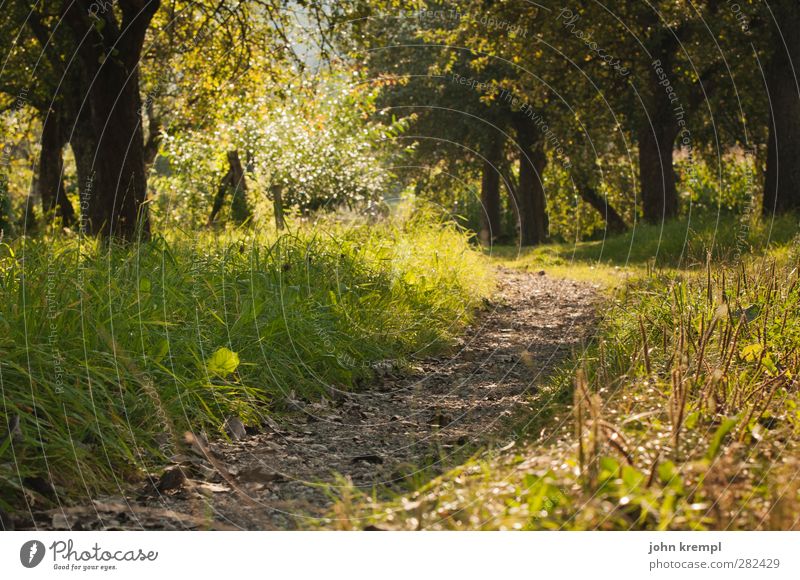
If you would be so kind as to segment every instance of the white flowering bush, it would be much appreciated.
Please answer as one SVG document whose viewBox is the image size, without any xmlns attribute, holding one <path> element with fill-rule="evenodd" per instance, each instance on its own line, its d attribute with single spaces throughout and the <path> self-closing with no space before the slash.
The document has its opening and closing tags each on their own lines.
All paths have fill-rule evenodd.
<svg viewBox="0 0 800 580">
<path fill-rule="evenodd" d="M 392 148 L 392 140 L 405 128 L 406 123 L 393 118 L 379 123 L 381 113 L 375 110 L 376 90 L 359 84 L 349 85 L 341 80 L 321 83 L 302 83 L 284 89 L 280 100 L 261 95 L 257 98 L 228 101 L 222 108 L 212 130 L 178 131 L 164 136 L 162 154 L 168 161 L 168 167 L 161 167 L 152 181 L 157 192 L 155 205 L 156 215 L 183 223 L 206 220 L 221 177 L 227 170 L 226 151 L 236 149 L 247 167 L 248 199 L 257 219 L 270 215 L 274 189 L 280 187 L 284 208 L 304 213 L 344 205 L 350 207 L 378 198 L 384 190 L 389 176 L 387 158 Z"/>
</svg>

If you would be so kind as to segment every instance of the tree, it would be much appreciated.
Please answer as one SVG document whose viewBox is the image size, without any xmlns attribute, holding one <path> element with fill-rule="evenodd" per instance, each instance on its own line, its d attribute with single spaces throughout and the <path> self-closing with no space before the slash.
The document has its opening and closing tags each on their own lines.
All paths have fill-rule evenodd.
<svg viewBox="0 0 800 580">
<path fill-rule="evenodd" d="M 386 146 L 406 127 L 402 120 L 390 119 L 375 110 L 375 90 L 349 71 L 338 71 L 283 85 L 284 97 L 277 99 L 270 96 L 271 90 L 257 98 L 221 102 L 213 132 L 200 128 L 169 129 L 162 150 L 171 172 L 155 179 L 169 203 L 171 217 L 183 223 L 207 216 L 209 207 L 213 202 L 212 222 L 223 206 L 224 195 L 238 184 L 240 194 L 244 192 L 244 164 L 247 168 L 249 202 L 257 222 L 268 214 L 270 197 L 279 228 L 283 211 L 295 210 L 307 216 L 314 211 L 344 207 L 357 208 L 376 201 L 385 191 L 390 173 Z M 247 218 L 243 195 L 233 196 L 231 218 L 240 222 Z M 218 190 L 209 192 L 208 183 L 222 183 Z M 221 147 L 230 152 L 225 160 L 218 154 Z"/>
<path fill-rule="evenodd" d="M 292 54 L 286 28 L 292 14 L 281 11 L 281 0 L 175 0 L 161 11 L 159 0 L 65 0 L 51 3 L 13 2 L 0 21 L 0 30 L 17 39 L 8 52 L 13 62 L 13 75 L 0 81 L 0 90 L 8 94 L 34 83 L 30 104 L 40 111 L 45 131 L 40 166 L 45 209 L 53 208 L 64 217 L 69 215 L 58 179 L 61 161 L 59 144 L 63 146 L 65 133 L 75 156 L 83 212 L 82 222 L 90 234 L 132 239 L 138 230 L 147 235 L 147 169 L 156 155 L 161 134 L 168 129 L 163 123 L 163 109 L 155 101 L 164 99 L 187 105 L 166 110 L 170 112 L 192 109 L 199 120 L 211 110 L 210 103 L 233 81 L 270 74 Z M 323 29 L 322 21 L 333 20 L 338 9 L 307 11 L 307 21 Z M 152 68 L 178 60 L 184 67 L 156 72 Z M 142 102 L 140 81 L 144 73 L 148 97 Z M 149 119 L 146 143 L 143 125 L 142 108 Z M 255 75 L 256 64 L 262 65 Z"/>
<path fill-rule="evenodd" d="M 462 12 L 436 1 L 422 8 L 413 5 L 403 6 L 409 10 L 369 19 L 369 27 L 358 36 L 366 39 L 362 48 L 368 49 L 367 64 L 374 76 L 389 76 L 394 82 L 387 84 L 379 103 L 399 111 L 411 111 L 414 115 L 409 132 L 415 140 L 413 168 L 407 176 L 417 180 L 417 189 L 421 191 L 423 182 L 442 175 L 463 176 L 477 173 L 481 175 L 479 223 L 480 238 L 486 245 L 501 235 L 501 184 L 509 191 L 509 206 L 516 214 L 522 244 L 539 243 L 545 239 L 546 215 L 540 170 L 546 160 L 542 155 L 543 136 L 518 114 L 526 103 L 504 87 L 505 80 L 514 76 L 514 66 L 505 60 L 473 52 L 454 39 L 464 22 Z M 511 168 L 516 161 L 520 168 L 515 175 Z M 446 186 L 445 197 L 453 187 Z"/>
<path fill-rule="evenodd" d="M 4 15 L 2 29 L 17 29 L 17 42 L 10 47 L 16 63 L 6 91 L 22 84 L 36 82 L 30 102 L 41 113 L 42 129 L 38 183 L 46 214 L 57 213 L 68 225 L 74 218 L 74 210 L 64 195 L 62 151 L 68 140 L 75 155 L 82 199 L 89 211 L 82 218 L 90 233 L 132 239 L 140 216 L 142 229 L 147 232 L 146 213 L 143 208 L 146 192 L 146 182 L 140 112 L 139 79 L 139 61 L 149 25 L 159 6 L 158 0 L 120 0 L 116 2 L 92 2 L 88 0 L 65 1 L 53 4 L 16 2 Z M 33 60 L 37 66 L 24 66 Z"/>
<path fill-rule="evenodd" d="M 238 150 L 232 150 L 227 153 L 227 157 L 229 168 L 221 180 L 219 188 L 214 200 L 212 211 L 209 217 L 209 224 L 214 222 L 223 205 L 227 192 L 231 191 L 231 217 L 236 223 L 241 224 L 250 219 L 251 213 L 247 205 L 246 194 L 247 189 L 244 170 L 240 160 Z"/>
<path fill-rule="evenodd" d="M 564 29 L 606 73 L 595 77 L 633 141 L 638 145 L 638 166 L 643 218 L 648 222 L 657 223 L 676 216 L 679 210 L 677 179 L 674 168 L 674 155 L 677 145 L 693 155 L 696 144 L 689 123 L 690 116 L 695 115 L 705 99 L 709 98 L 718 87 L 717 77 L 724 71 L 720 58 L 715 53 L 707 22 L 716 20 L 720 2 L 709 0 L 704 2 L 637 2 L 616 6 L 612 12 L 593 2 L 580 3 L 580 9 L 561 11 L 560 21 Z M 602 65 L 610 54 L 619 59 L 629 74 L 621 75 L 619 69 Z"/>
<path fill-rule="evenodd" d="M 419 160 L 446 158 L 450 173 L 457 173 L 464 163 L 479 163 L 482 169 L 481 185 L 483 204 L 480 227 L 482 240 L 494 221 L 495 196 L 490 166 L 500 167 L 513 201 L 508 205 L 517 211 L 521 234 L 527 244 L 545 238 L 547 220 L 541 169 L 559 167 L 546 159 L 557 159 L 560 166 L 573 170 L 573 161 L 582 163 L 580 195 L 616 231 L 625 225 L 620 215 L 600 193 L 595 174 L 600 156 L 622 155 L 629 142 L 615 143 L 615 137 L 621 133 L 610 105 L 597 106 L 599 88 L 590 81 L 599 74 L 608 76 L 606 87 L 617 93 L 628 83 L 603 70 L 597 59 L 586 61 L 583 43 L 573 44 L 556 17 L 558 10 L 544 10 L 540 4 L 471 2 L 454 5 L 432 2 L 398 11 L 394 4 L 383 28 L 373 19 L 373 35 L 365 34 L 370 51 L 368 60 L 378 73 L 406 75 L 408 81 L 386 93 L 387 102 L 400 106 L 414 106 L 418 116 L 411 133 L 427 137 L 415 150 Z M 504 141 L 502 154 L 494 164 L 483 161 L 493 156 L 493 139 Z M 577 119 L 576 108 L 591 118 L 592 133 Z M 528 116 L 530 127 L 513 120 Z M 452 142 L 465 145 L 461 150 L 446 145 Z M 547 194 L 564 196 L 567 192 L 553 190 Z M 511 161 L 519 168 L 510 171 Z M 584 148 L 595 156 L 584 155 Z"/>
<path fill-rule="evenodd" d="M 518 185 L 514 192 L 519 210 L 520 232 L 520 245 L 526 246 L 544 243 L 548 238 L 548 229 L 545 194 L 542 176 L 547 162 L 547 156 L 544 150 L 543 139 L 528 116 L 521 112 L 516 112 L 514 119 L 514 124 L 516 132 L 516 143 L 519 148 L 519 160 Z"/>
<path fill-rule="evenodd" d="M 75 220 L 75 211 L 65 194 L 63 182 L 63 150 L 67 140 L 68 119 L 64 118 L 63 96 L 53 94 L 53 88 L 59 84 L 66 87 L 71 79 L 63 74 L 63 54 L 69 48 L 63 39 L 54 38 L 42 22 L 41 14 L 24 2 L 10 2 L 5 6 L 0 19 L 0 34 L 14 40 L 5 47 L 2 55 L 4 63 L 0 92 L 10 99 L 9 107 L 17 108 L 20 103 L 35 111 L 39 119 L 41 132 L 41 148 L 36 164 L 37 173 L 33 181 L 33 191 L 41 197 L 43 214 L 46 221 L 56 215 L 60 216 L 64 225 L 69 225 Z M 30 204 L 26 204 L 29 216 L 32 217 Z"/>
<path fill-rule="evenodd" d="M 68 141 L 68 137 L 60 111 L 53 110 L 46 113 L 43 120 L 40 143 L 41 145 L 38 163 L 38 177 L 36 181 L 36 186 L 41 197 L 43 212 L 46 218 L 55 215 L 61 218 L 62 226 L 69 227 L 77 220 L 74 208 L 67 196 L 64 184 L 64 172 L 63 153 Z"/>
<path fill-rule="evenodd" d="M 800 209 L 800 87 L 797 82 L 800 77 L 800 8 L 793 0 L 778 0 L 769 4 L 772 10 L 769 20 L 770 38 L 769 59 L 766 66 L 767 91 L 769 110 L 766 169 L 762 212 L 766 216 Z"/>
<path fill-rule="evenodd" d="M 501 219 L 500 168 L 503 142 L 495 141 L 486 153 L 481 172 L 481 208 L 479 237 L 483 245 L 490 246 L 501 234 L 502 223 Z"/>
<path fill-rule="evenodd" d="M 97 10 L 97 4 L 87 0 L 66 0 L 62 6 L 62 15 L 72 34 L 77 53 L 76 85 L 82 87 L 84 100 L 74 111 L 74 125 L 70 140 L 75 156 L 79 181 L 83 184 L 82 199 L 88 199 L 88 214 L 85 219 L 90 233 L 131 240 L 139 227 L 145 236 L 149 231 L 146 206 L 146 173 L 139 87 L 139 64 L 147 30 L 160 4 L 159 0 L 119 0 L 120 16 L 111 8 Z"/>
</svg>

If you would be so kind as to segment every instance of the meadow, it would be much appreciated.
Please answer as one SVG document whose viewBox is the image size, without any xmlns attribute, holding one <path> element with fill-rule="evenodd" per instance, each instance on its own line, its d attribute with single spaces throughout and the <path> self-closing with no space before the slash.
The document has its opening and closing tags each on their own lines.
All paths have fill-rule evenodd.
<svg viewBox="0 0 800 580">
<path fill-rule="evenodd" d="M 194 235 L 176 230 L 137 245 L 105 245 L 76 236 L 68 239 L 22 238 L 0 245 L 0 393 L 3 401 L 0 422 L 11 427 L 0 448 L 0 508 L 30 510 L 129 489 L 149 476 L 157 477 L 167 459 L 181 451 L 185 431 L 226 439 L 225 421 L 234 416 L 248 426 L 258 427 L 265 416 L 278 417 L 296 400 L 316 400 L 336 390 L 353 390 L 369 380 L 380 363 L 402 367 L 408 358 L 439 351 L 469 322 L 474 309 L 493 288 L 490 267 L 469 243 L 467 234 L 421 214 L 372 224 L 333 219 L 311 225 L 299 222 L 284 233 L 235 230 Z"/>
</svg>

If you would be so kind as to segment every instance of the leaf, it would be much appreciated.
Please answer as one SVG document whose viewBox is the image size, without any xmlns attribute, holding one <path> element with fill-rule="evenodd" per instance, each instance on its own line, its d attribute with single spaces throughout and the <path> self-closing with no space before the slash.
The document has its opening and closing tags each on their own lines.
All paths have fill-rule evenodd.
<svg viewBox="0 0 800 580">
<path fill-rule="evenodd" d="M 678 471 L 675 465 L 672 461 L 666 461 L 658 465 L 658 474 L 659 478 L 664 485 L 673 489 L 678 493 L 682 493 L 683 489 L 683 485 Z"/>
<path fill-rule="evenodd" d="M 631 491 L 638 489 L 641 484 L 645 479 L 644 475 L 636 469 L 627 465 L 622 467 L 622 480 Z"/>
<path fill-rule="evenodd" d="M 739 417 L 735 416 L 725 420 L 716 431 L 713 437 L 706 455 L 707 459 L 712 460 L 717 456 L 720 450 L 723 440 L 736 425 L 738 423 Z"/>
<path fill-rule="evenodd" d="M 763 348 L 760 343 L 754 343 L 743 348 L 740 352 L 740 358 L 748 362 L 755 362 L 760 355 Z"/>
<path fill-rule="evenodd" d="M 158 344 L 155 351 L 152 356 L 153 362 L 160 363 L 169 352 L 169 342 L 165 339 L 161 339 Z"/>
<path fill-rule="evenodd" d="M 240 361 L 238 354 L 223 346 L 213 353 L 207 362 L 207 368 L 209 373 L 223 377 L 231 373 L 235 372 L 239 365 Z"/>
<path fill-rule="evenodd" d="M 762 360 L 763 366 L 768 370 L 770 374 L 775 375 L 779 374 L 779 370 L 770 356 L 771 355 L 765 355 Z"/>
<path fill-rule="evenodd" d="M 618 461 L 610 457 L 602 457 L 599 459 L 600 475 L 600 479 L 605 480 L 612 479 L 618 477 L 620 465 Z"/>
</svg>

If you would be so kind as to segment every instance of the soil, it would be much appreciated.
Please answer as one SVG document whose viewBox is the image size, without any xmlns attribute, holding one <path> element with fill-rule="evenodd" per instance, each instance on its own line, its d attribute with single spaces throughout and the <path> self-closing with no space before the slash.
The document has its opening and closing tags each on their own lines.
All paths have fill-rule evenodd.
<svg viewBox="0 0 800 580">
<path fill-rule="evenodd" d="M 531 396 L 561 361 L 588 341 L 596 318 L 598 286 L 554 278 L 545 274 L 499 269 L 497 293 L 475 319 L 448 355 L 413 361 L 399 369 L 387 365 L 380 368 L 375 382 L 354 393 L 338 393 L 333 399 L 310 403 L 291 401 L 295 411 L 277 420 L 269 419 L 256 431 L 233 421 L 227 426 L 233 440 L 209 442 L 189 436 L 190 451 L 176 458 L 172 467 L 130 497 L 98 499 L 90 506 L 77 506 L 35 514 L 37 529 L 234 529 L 281 530 L 315 527 L 341 494 L 402 492 L 437 475 L 481 447 L 502 443 L 519 416 L 535 413 Z"/>
</svg>

